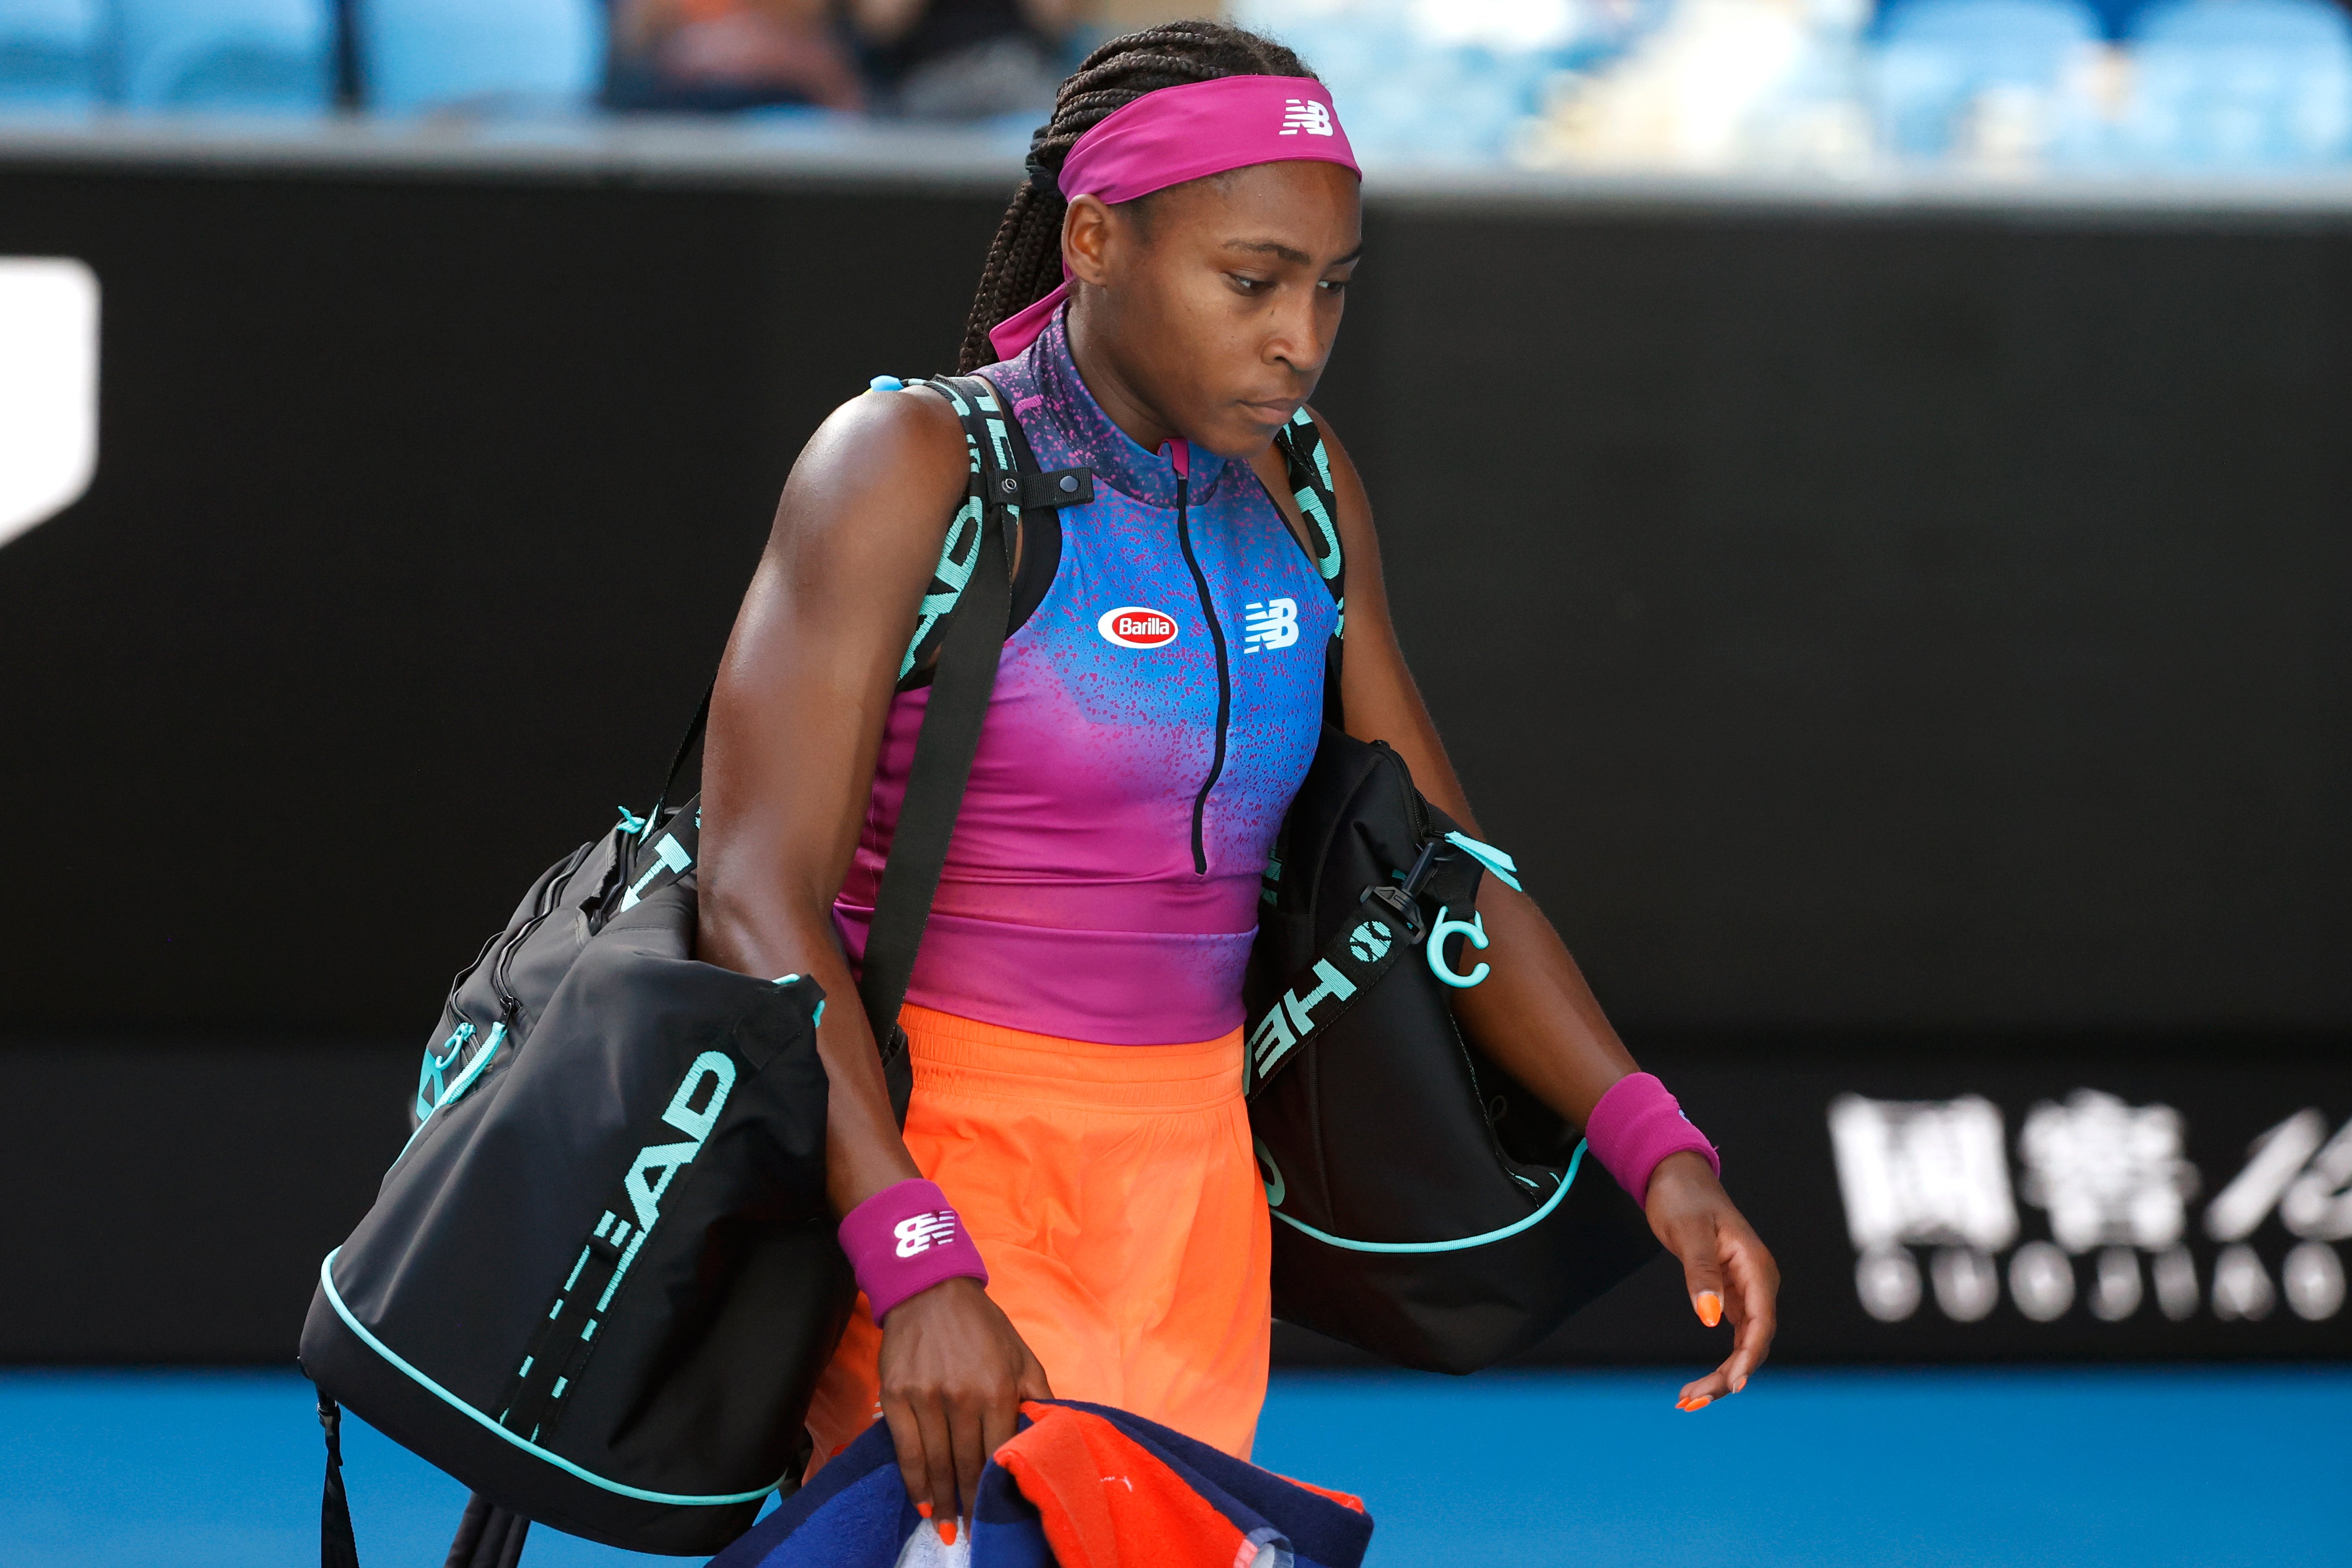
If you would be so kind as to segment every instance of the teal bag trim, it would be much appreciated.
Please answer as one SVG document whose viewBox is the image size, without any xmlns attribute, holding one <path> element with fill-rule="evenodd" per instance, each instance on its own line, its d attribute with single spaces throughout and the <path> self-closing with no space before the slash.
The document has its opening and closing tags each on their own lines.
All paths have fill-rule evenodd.
<svg viewBox="0 0 2352 1568">
<path fill-rule="evenodd" d="M 1483 927 L 1483 915 L 1474 910 L 1471 922 L 1448 919 L 1448 906 L 1441 905 L 1423 947 L 1431 973 L 1444 984 L 1459 989 L 1470 989 L 1481 984 L 1490 972 L 1490 965 L 1480 960 L 1467 974 L 1454 970 L 1444 956 L 1444 944 L 1450 935 L 1460 934 L 1465 940 L 1465 957 L 1473 949 L 1486 949 L 1490 941 Z"/>
<path fill-rule="evenodd" d="M 1524 891 L 1516 875 L 1517 868 L 1513 858 L 1496 847 L 1454 830 L 1445 836 L 1446 839 L 1467 852 L 1500 880 L 1516 891 Z"/>
<path fill-rule="evenodd" d="M 499 1047 L 507 1034 L 507 1026 L 501 1022 L 493 1026 L 482 1047 L 453 1082 L 445 1089 L 432 1107 L 428 1109 L 394 1162 L 395 1166 L 426 1128 L 435 1113 L 461 1098 L 479 1077 Z M 473 1026 L 467 1025 L 463 1028 L 469 1033 Z"/>
<path fill-rule="evenodd" d="M 1464 1250 L 1504 1240 L 1533 1227 L 1550 1215 L 1572 1185 L 1587 1149 L 1587 1142 L 1580 1140 L 1568 1168 L 1550 1196 L 1537 1211 L 1521 1220 L 1497 1229 L 1458 1240 L 1413 1243 L 1380 1243 L 1353 1240 L 1330 1235 L 1270 1206 L 1272 1215 L 1317 1241 L 1347 1250 L 1381 1254 L 1428 1254 Z"/>
<path fill-rule="evenodd" d="M 443 1044 L 444 1049 L 437 1053 L 432 1046 L 426 1047 L 421 1068 L 415 1105 L 420 1122 L 430 1116 L 446 1091 L 446 1071 L 461 1048 L 478 1031 L 471 1022 L 460 1022 Z M 428 1081 L 431 1087 L 432 1100 L 425 1097 Z"/>
<path fill-rule="evenodd" d="M 411 1380 L 505 1441 L 583 1481 L 617 1495 L 653 1503 L 678 1506 L 725 1506 L 757 1500 L 777 1490 L 789 1477 L 751 1491 L 711 1496 L 665 1493 L 632 1487 L 597 1475 L 504 1428 L 490 1417 L 464 1402 L 394 1352 L 355 1318 L 340 1297 L 331 1277 L 331 1267 L 340 1251 L 339 1247 L 322 1260 L 320 1279 L 326 1299 L 341 1319 L 367 1345 Z"/>
</svg>

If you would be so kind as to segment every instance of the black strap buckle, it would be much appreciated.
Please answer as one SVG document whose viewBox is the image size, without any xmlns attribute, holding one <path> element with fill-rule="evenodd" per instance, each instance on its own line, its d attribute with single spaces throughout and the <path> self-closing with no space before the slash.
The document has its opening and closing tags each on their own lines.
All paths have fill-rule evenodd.
<svg viewBox="0 0 2352 1568">
<path fill-rule="evenodd" d="M 1412 867 L 1399 885 L 1376 884 L 1366 888 L 1360 897 L 1360 904 L 1376 901 L 1393 914 L 1409 945 L 1420 945 L 1427 932 L 1418 901 L 1420 893 L 1437 860 L 1451 858 L 1451 851 L 1444 851 L 1441 841 L 1433 837 L 1424 842 Z"/>
<path fill-rule="evenodd" d="M 1023 474 L 1001 473 L 995 480 L 1000 499 L 1024 509 L 1052 509 L 1091 502 L 1094 498 L 1094 471 L 1089 468 L 1077 468 Z"/>
<path fill-rule="evenodd" d="M 1426 928 L 1416 898 L 1399 885 L 1374 885 L 1365 889 L 1360 899 L 1360 903 L 1378 903 L 1393 916 L 1395 923 L 1401 928 L 1408 945 L 1418 945 L 1426 935 Z"/>
</svg>

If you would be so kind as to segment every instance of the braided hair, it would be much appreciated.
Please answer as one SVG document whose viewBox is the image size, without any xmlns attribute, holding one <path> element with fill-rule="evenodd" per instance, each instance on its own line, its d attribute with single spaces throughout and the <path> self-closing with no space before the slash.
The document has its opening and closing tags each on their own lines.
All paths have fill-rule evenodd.
<svg viewBox="0 0 2352 1568">
<path fill-rule="evenodd" d="M 1261 36 L 1208 19 L 1171 21 L 1112 39 L 1095 49 L 1059 88 L 1052 118 L 1033 135 L 1025 183 L 1016 190 L 992 245 L 961 343 L 958 374 L 969 374 L 997 358 L 988 336 L 990 330 L 1046 295 L 1061 282 L 1060 236 L 1067 204 L 1057 184 L 1059 172 L 1075 142 L 1110 114 L 1150 90 L 1244 74 L 1314 78 L 1292 50 Z"/>
</svg>

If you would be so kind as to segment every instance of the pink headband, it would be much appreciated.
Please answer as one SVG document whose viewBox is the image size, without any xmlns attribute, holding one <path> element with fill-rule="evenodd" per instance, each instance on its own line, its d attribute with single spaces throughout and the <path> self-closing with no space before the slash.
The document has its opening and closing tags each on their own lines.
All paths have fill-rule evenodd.
<svg viewBox="0 0 2352 1568">
<path fill-rule="evenodd" d="M 1127 202 L 1185 182 L 1258 163 L 1286 161 L 1318 161 L 1339 164 L 1361 177 L 1345 132 L 1339 126 L 1327 88 L 1309 78 L 1252 75 L 1231 77 L 1154 90 L 1122 107 L 1082 134 L 1066 155 L 1056 182 L 1066 199 L 1092 195 L 1111 205 Z M 1032 343 L 1068 296 L 1066 280 L 1048 295 L 991 330 L 991 343 L 1001 357 L 1011 358 Z"/>
</svg>

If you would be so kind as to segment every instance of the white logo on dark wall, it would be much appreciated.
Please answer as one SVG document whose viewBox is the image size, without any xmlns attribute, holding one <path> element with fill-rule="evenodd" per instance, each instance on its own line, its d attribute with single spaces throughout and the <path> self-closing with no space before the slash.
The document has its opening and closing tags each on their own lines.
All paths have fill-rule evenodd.
<svg viewBox="0 0 2352 1568">
<path fill-rule="evenodd" d="M 1104 612 L 1097 619 L 1098 633 L 1108 641 L 1123 647 L 1144 649 L 1163 647 L 1180 636 L 1180 626 L 1171 615 L 1148 606 L 1124 605 Z"/>
<path fill-rule="evenodd" d="M 1942 1315 L 1958 1323 L 1980 1321 L 1997 1306 L 2004 1285 L 2020 1313 L 2032 1321 L 2056 1321 L 2080 1304 L 2098 1321 L 2129 1320 L 2147 1306 L 2179 1322 L 2208 1308 L 2223 1321 L 2263 1319 L 2280 1299 L 2301 1319 L 2323 1321 L 2341 1310 L 2347 1289 L 2335 1242 L 2352 1237 L 2352 1122 L 2331 1138 L 2317 1109 L 2301 1110 L 2255 1140 L 2243 1170 L 2204 1209 L 2203 1231 L 2221 1247 L 2205 1283 L 2187 1241 L 2200 1175 L 2186 1157 L 2182 1116 L 2169 1105 L 2132 1106 L 2112 1095 L 2080 1089 L 2063 1102 L 2041 1101 L 2027 1114 L 2016 1143 L 2021 1173 L 2013 1193 L 2001 1110 L 1979 1095 L 1946 1101 L 1880 1101 L 1843 1095 L 1829 1109 L 1830 1130 L 1851 1238 L 1858 1253 L 1855 1285 L 1862 1306 L 1884 1322 L 1911 1318 L 1930 1292 Z M 2273 1215 L 2295 1239 L 2275 1281 L 2247 1239 Z M 2017 1198 L 2047 1213 L 2051 1238 L 2019 1244 L 2003 1267 L 1998 1258 L 2018 1239 Z M 1929 1249 L 1924 1282 L 1914 1248 Z"/>
<path fill-rule="evenodd" d="M 1245 606 L 1244 653 L 1253 654 L 1268 649 L 1281 649 L 1294 646 L 1299 639 L 1298 607 L 1295 598 L 1280 597 L 1264 601 L 1250 602 Z"/>
<path fill-rule="evenodd" d="M 1864 1309 L 1882 1321 L 1902 1321 L 1916 1311 L 1923 1292 L 1919 1272 L 1909 1248 L 1915 1245 L 1937 1247 L 1936 1275 L 1947 1314 L 1965 1322 L 1990 1312 L 1998 1286 L 1991 1280 L 1990 1257 L 2012 1244 L 2019 1226 L 2007 1172 L 2000 1110 L 1977 1095 L 1945 1102 L 1876 1102 L 1848 1094 L 1832 1102 L 1828 1117 L 1851 1238 L 1859 1255 L 1856 1285 Z"/>
<path fill-rule="evenodd" d="M 1293 99 L 1286 100 L 1285 115 L 1278 134 L 1286 136 L 1301 134 L 1328 137 L 1335 134 L 1332 118 L 1328 107 L 1318 100 Z"/>
<path fill-rule="evenodd" d="M 2257 1319 L 2267 1315 L 2273 1301 L 2273 1284 L 2247 1239 L 2274 1213 L 2287 1232 L 2304 1239 L 2284 1258 L 2279 1287 L 2292 1310 L 2305 1318 L 2329 1317 L 2344 1300 L 2346 1285 L 2341 1260 L 2331 1243 L 2352 1238 L 2352 1121 L 2328 1138 L 2326 1119 L 2316 1108 L 2306 1108 L 2264 1132 L 2251 1145 L 2247 1164 L 2207 1207 L 2205 1231 L 2224 1247 L 2214 1268 L 2212 1296 L 2216 1316 Z"/>
<path fill-rule="evenodd" d="M 72 258 L 0 258 L 0 546 L 47 520 L 79 500 L 91 482 L 97 460 L 100 300 L 99 282 L 88 265 Z"/>
</svg>

